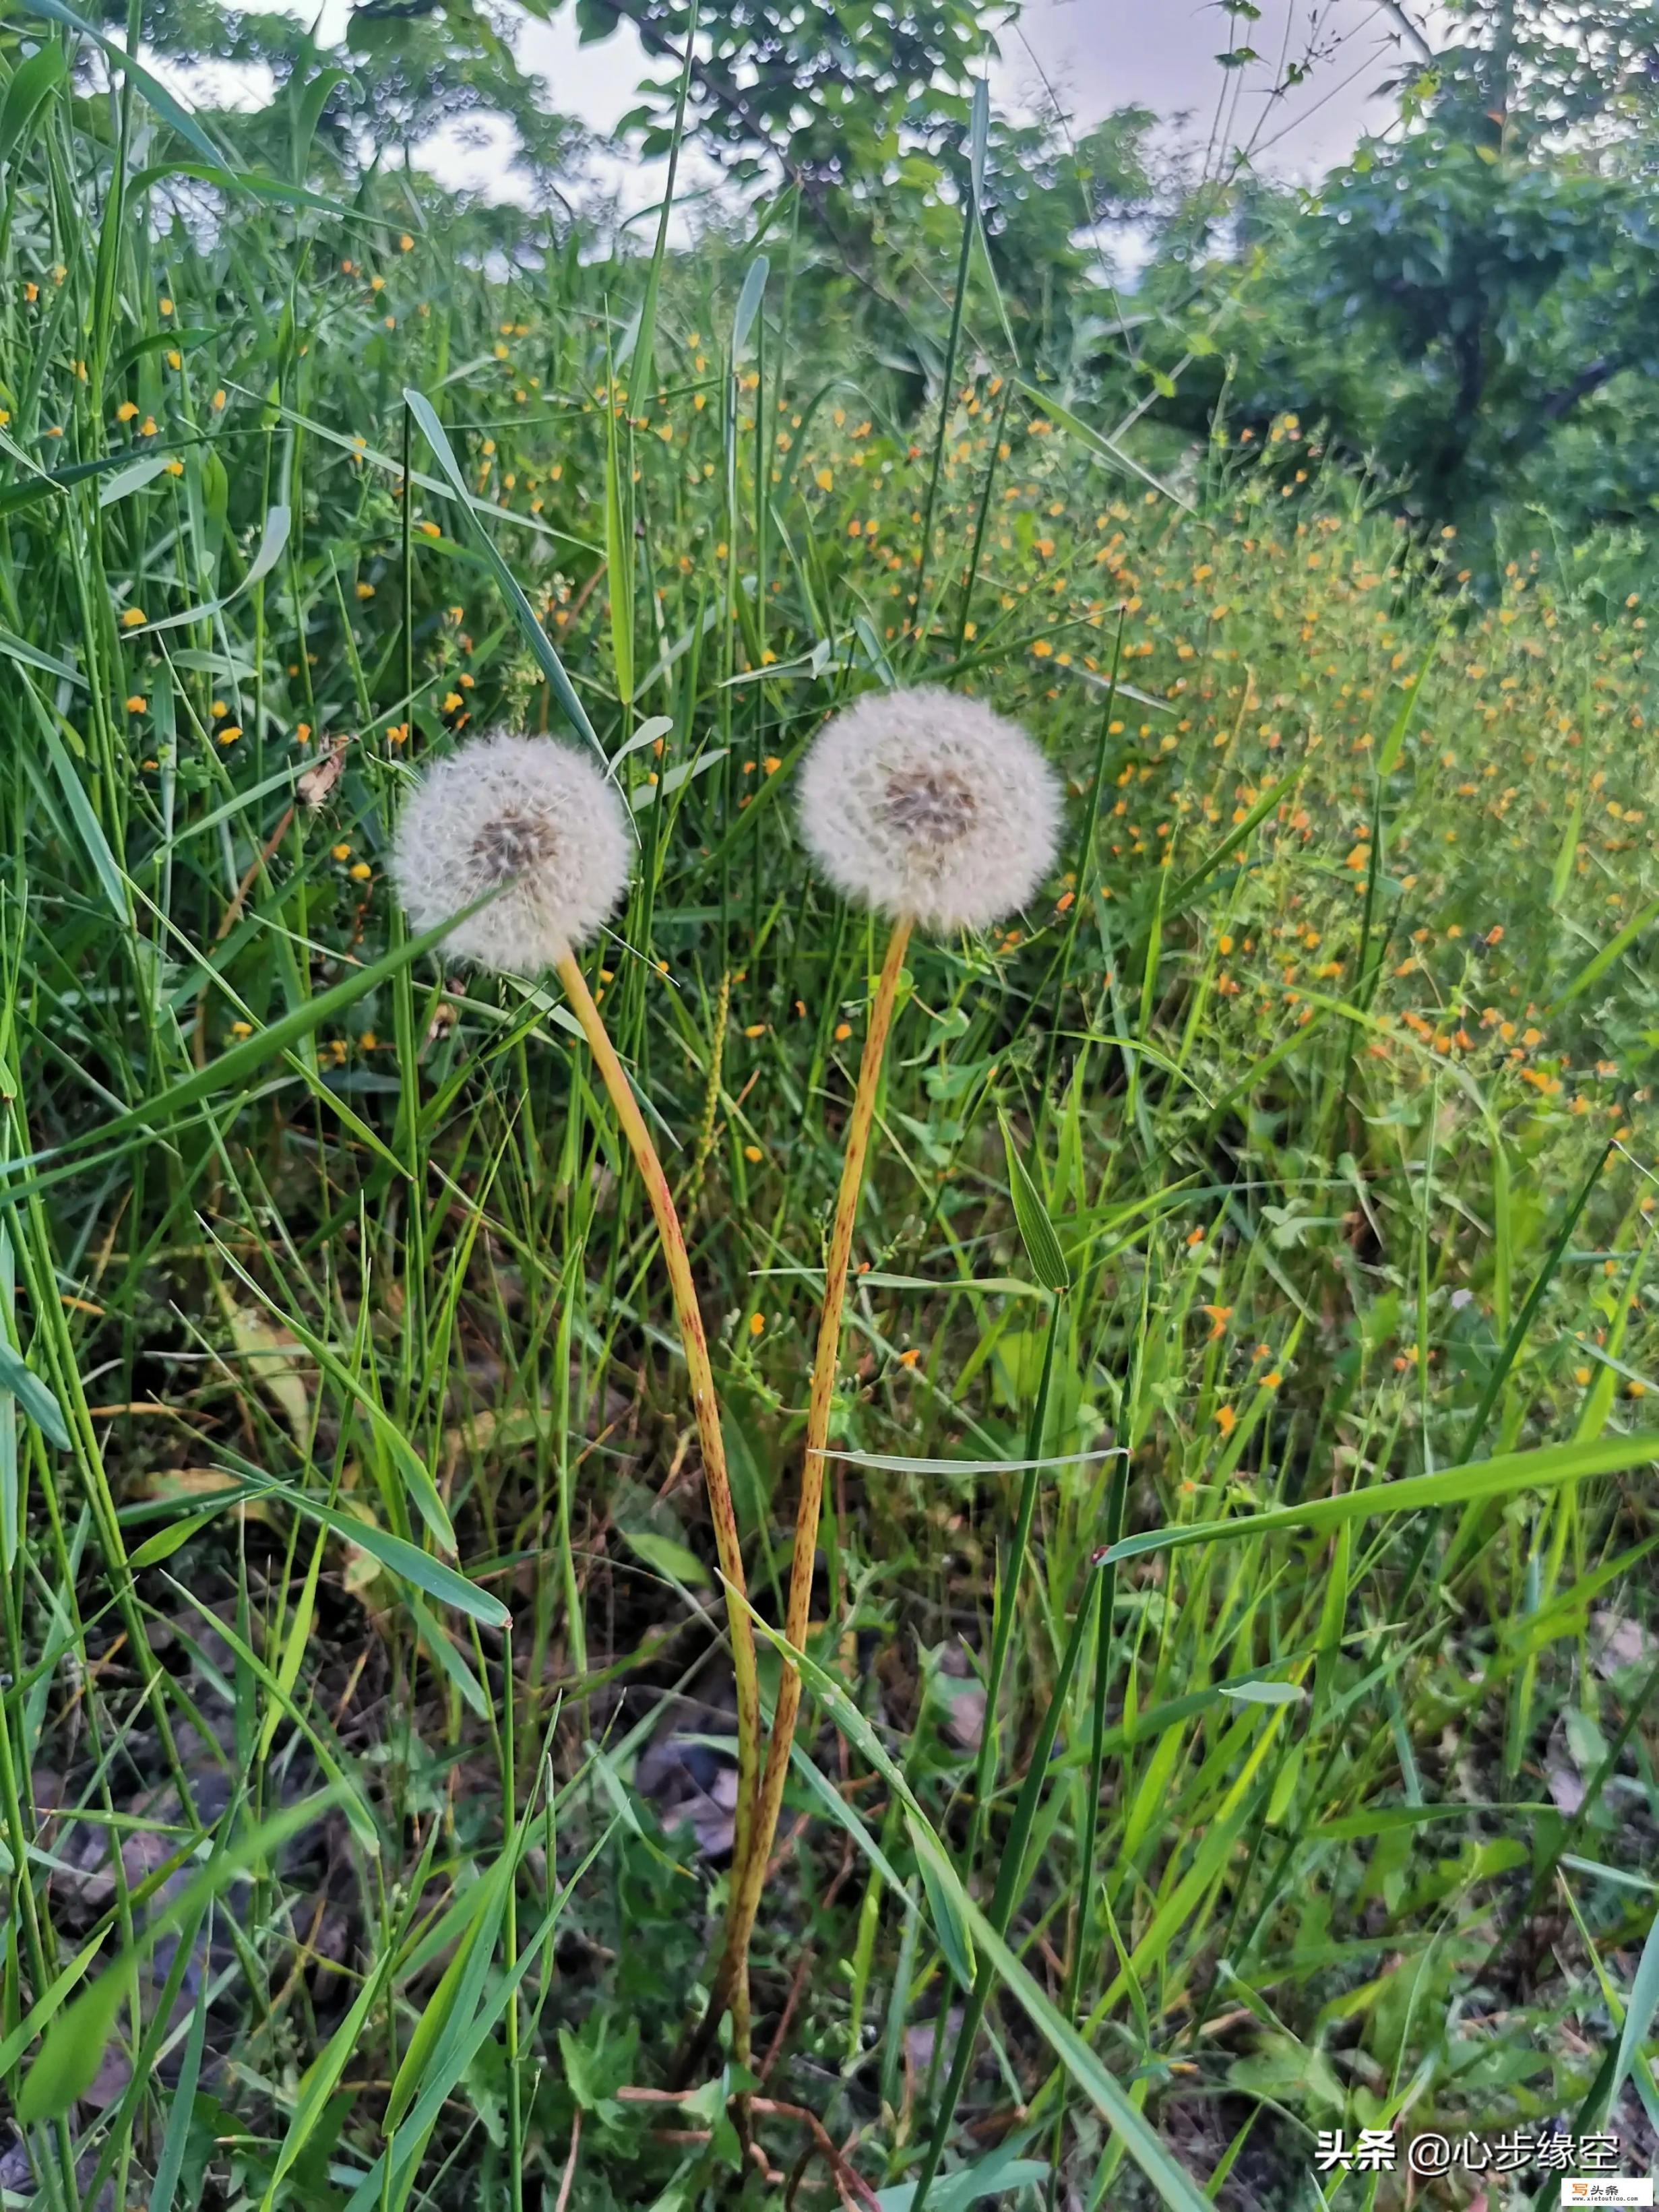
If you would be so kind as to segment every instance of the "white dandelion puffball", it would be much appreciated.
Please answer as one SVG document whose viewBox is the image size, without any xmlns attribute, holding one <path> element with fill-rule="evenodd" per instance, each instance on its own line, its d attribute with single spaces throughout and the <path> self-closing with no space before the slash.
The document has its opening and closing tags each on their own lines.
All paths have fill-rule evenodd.
<svg viewBox="0 0 1659 2212">
<path fill-rule="evenodd" d="M 841 893 L 894 915 L 908 914 L 934 933 L 986 927 L 1024 906 L 1048 871 L 1054 857 L 1061 817 L 1060 781 L 1027 733 L 975 700 L 927 686 L 869 695 L 826 724 L 810 747 L 800 781 L 799 821 L 805 842 Z"/>
<path fill-rule="evenodd" d="M 428 770 L 399 818 L 393 845 L 392 869 L 410 921 L 418 931 L 431 927 L 495 890 L 500 894 L 456 927 L 446 948 L 460 957 L 494 970 L 534 975 L 592 937 L 622 900 L 629 880 L 632 846 L 621 798 L 596 762 L 564 744 L 545 738 L 497 733 L 470 741 Z"/>
</svg>

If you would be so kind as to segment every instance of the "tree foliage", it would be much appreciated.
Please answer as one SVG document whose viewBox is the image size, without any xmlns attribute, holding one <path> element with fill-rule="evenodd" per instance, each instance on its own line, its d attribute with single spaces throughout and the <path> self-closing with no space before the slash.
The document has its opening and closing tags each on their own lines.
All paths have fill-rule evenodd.
<svg viewBox="0 0 1659 2212">
<path fill-rule="evenodd" d="M 514 51 L 512 23 L 470 5 L 442 9 L 422 0 L 371 0 L 352 10 L 343 46 L 325 46 L 301 21 L 277 9 L 240 9 L 216 0 L 149 0 L 143 15 L 143 40 L 149 49 L 187 65 L 212 61 L 270 76 L 276 91 L 270 106 L 251 112 L 228 108 L 215 114 L 216 127 L 258 167 L 315 161 L 331 179 L 354 184 L 377 170 L 412 165 L 418 148 L 439 129 L 457 124 L 504 124 L 513 142 L 512 159 L 530 198 L 542 199 L 578 173 L 589 142 L 581 125 L 551 106 L 544 81 L 521 67 Z M 112 28 L 127 20 L 123 0 L 104 0 L 103 15 Z"/>
<path fill-rule="evenodd" d="M 1195 294 L 1172 225 L 1147 292 L 1167 310 L 1163 344 L 1202 354 L 1164 418 L 1196 430 L 1228 384 L 1229 412 L 1256 424 L 1288 408 L 1325 425 L 1340 449 L 1376 467 L 1407 511 L 1426 523 L 1486 521 L 1498 504 L 1547 503 L 1568 527 L 1650 517 L 1659 499 L 1659 435 L 1648 387 L 1659 363 L 1659 234 L 1652 207 L 1659 126 L 1659 11 L 1597 0 L 1565 8 L 1523 0 L 1467 0 L 1440 51 L 1418 38 L 1398 86 L 1401 129 L 1364 143 L 1311 194 L 1275 190 L 1251 179 L 1209 215 L 1203 280 Z"/>
</svg>

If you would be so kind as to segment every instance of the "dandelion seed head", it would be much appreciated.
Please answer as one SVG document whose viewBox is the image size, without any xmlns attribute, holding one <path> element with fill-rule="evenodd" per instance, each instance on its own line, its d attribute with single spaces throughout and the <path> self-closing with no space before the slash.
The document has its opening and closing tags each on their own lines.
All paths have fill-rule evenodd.
<svg viewBox="0 0 1659 2212">
<path fill-rule="evenodd" d="M 870 695 L 826 724 L 809 750 L 800 781 L 799 817 L 804 839 L 821 867 L 842 895 L 895 915 L 906 912 L 936 933 L 986 927 L 1025 904 L 1053 864 L 1062 805 L 1058 779 L 1027 733 L 978 702 L 930 686 Z"/>
<path fill-rule="evenodd" d="M 427 772 L 400 817 L 393 847 L 392 870 L 410 921 L 417 930 L 427 929 L 492 890 L 500 894 L 453 931 L 446 948 L 458 957 L 493 970 L 535 975 L 592 936 L 620 902 L 628 882 L 632 847 L 620 797 L 595 762 L 568 746 L 544 738 L 495 733 L 465 743 Z"/>
</svg>

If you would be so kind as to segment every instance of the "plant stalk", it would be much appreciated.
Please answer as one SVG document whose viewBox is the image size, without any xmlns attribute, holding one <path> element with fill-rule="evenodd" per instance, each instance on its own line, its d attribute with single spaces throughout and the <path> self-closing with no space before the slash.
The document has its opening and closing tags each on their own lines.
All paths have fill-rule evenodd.
<svg viewBox="0 0 1659 2212">
<path fill-rule="evenodd" d="M 759 1699 L 753 1628 L 747 1608 L 744 1566 L 707 1342 L 680 1223 L 664 1170 L 625 1073 L 574 955 L 567 951 L 556 966 L 560 981 L 581 1028 L 643 1182 L 658 1230 L 686 1362 L 720 1564 L 726 1587 L 737 1706 L 738 1792 L 734 1820 L 733 1868 L 745 1868 L 750 1856 L 759 1770 Z M 739 2059 L 746 2063 L 748 2038 L 747 1984 L 740 1952 L 730 1988 Z"/>
<path fill-rule="evenodd" d="M 795 1527 L 785 1630 L 790 1645 L 805 1646 L 843 1314 L 853 1239 L 878 1089 L 902 966 L 913 925 L 911 916 L 901 915 L 894 923 L 872 1006 L 847 1134 L 842 1175 L 826 1263 L 825 1284 L 812 1368 L 800 1496 Z M 786 1662 L 781 1678 L 764 1775 L 746 1857 L 734 1852 L 734 1889 L 726 1952 L 698 2042 L 703 2047 L 723 2006 L 746 1982 L 747 1954 L 781 1808 L 801 1695 L 800 1674 Z"/>
</svg>

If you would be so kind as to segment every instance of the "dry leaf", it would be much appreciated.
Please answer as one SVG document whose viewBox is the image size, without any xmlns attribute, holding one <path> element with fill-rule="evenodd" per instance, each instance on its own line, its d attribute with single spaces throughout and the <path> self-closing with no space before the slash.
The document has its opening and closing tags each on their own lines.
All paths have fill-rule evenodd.
<svg viewBox="0 0 1659 2212">
<path fill-rule="evenodd" d="M 1606 1679 L 1631 1668 L 1651 1662 L 1654 1654 L 1654 1640 L 1638 1621 L 1609 1611 L 1597 1611 L 1589 1617 L 1591 1661 L 1598 1674 Z"/>
<path fill-rule="evenodd" d="M 142 1495 L 160 1498 L 212 1497 L 240 1487 L 239 1479 L 224 1470 L 215 1468 L 180 1468 L 152 1470 L 142 1477 L 137 1486 Z"/>
<path fill-rule="evenodd" d="M 310 1400 L 304 1376 L 308 1359 L 295 1339 L 259 1308 L 231 1306 L 227 1316 L 236 1350 L 248 1358 L 252 1374 L 277 1406 L 297 1443 L 305 1443 L 309 1430 Z"/>
<path fill-rule="evenodd" d="M 324 805 L 343 773 L 344 756 L 351 739 L 349 735 L 337 735 L 326 741 L 329 749 L 298 778 L 296 787 L 299 797 L 309 810 L 315 811 Z"/>
<path fill-rule="evenodd" d="M 976 1753 L 982 1741 L 987 1707 L 987 1694 L 983 1685 L 972 1681 L 954 1690 L 945 1700 L 945 1732 L 961 1750 Z"/>
<path fill-rule="evenodd" d="M 357 1599 L 371 1614 L 383 1610 L 390 1601 L 394 1584 L 378 1557 L 347 1538 L 343 1538 L 343 1557 L 342 1583 L 347 1594 Z M 337 1508 L 343 1513 L 373 1527 L 379 1525 L 373 1512 L 361 1498 L 353 1494 L 359 1472 L 355 1464 L 349 1468 L 336 1501 Z"/>
</svg>

